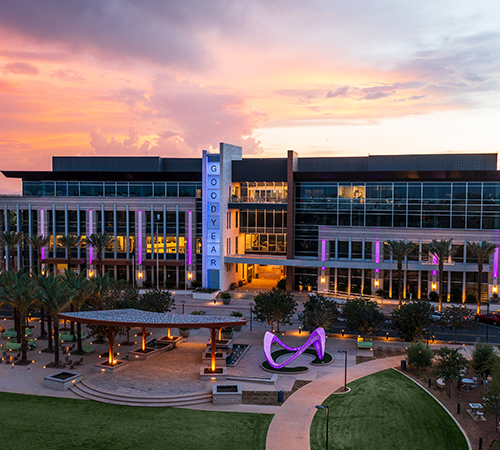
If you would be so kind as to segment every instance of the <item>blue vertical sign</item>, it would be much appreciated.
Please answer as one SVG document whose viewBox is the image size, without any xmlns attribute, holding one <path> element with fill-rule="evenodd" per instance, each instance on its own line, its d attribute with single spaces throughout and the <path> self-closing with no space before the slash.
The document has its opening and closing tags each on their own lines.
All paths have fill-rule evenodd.
<svg viewBox="0 0 500 450">
<path fill-rule="evenodd" d="M 206 195 L 203 200 L 205 204 L 206 218 L 204 225 L 204 258 L 206 274 L 205 286 L 211 288 L 219 288 L 220 252 L 220 201 L 221 195 L 220 182 L 220 155 L 212 154 L 207 153 L 205 161 L 206 167 L 204 183 L 206 187 L 205 190 Z"/>
</svg>

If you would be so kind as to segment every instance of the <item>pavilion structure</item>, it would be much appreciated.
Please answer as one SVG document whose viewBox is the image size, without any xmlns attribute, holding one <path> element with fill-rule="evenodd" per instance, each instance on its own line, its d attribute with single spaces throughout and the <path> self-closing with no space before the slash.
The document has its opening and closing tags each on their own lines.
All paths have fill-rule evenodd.
<svg viewBox="0 0 500 450">
<path fill-rule="evenodd" d="M 107 326 L 109 331 L 108 337 L 109 349 L 109 354 L 108 363 L 111 367 L 117 364 L 114 355 L 114 328 L 119 327 L 142 328 L 142 350 L 145 350 L 146 342 L 146 329 L 151 328 L 206 328 L 210 330 L 211 342 L 211 371 L 216 372 L 216 353 L 217 331 L 225 327 L 246 325 L 246 319 L 229 316 L 197 315 L 166 313 L 158 313 L 133 309 L 119 309 L 117 310 L 98 310 L 75 312 L 67 312 L 58 314 L 58 319 L 82 323 Z"/>
</svg>

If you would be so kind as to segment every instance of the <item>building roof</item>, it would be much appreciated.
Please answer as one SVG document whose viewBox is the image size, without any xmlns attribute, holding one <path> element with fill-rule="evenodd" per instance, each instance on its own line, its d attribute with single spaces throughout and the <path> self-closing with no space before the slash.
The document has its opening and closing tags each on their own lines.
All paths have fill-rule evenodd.
<svg viewBox="0 0 500 450">
<path fill-rule="evenodd" d="M 246 319 L 229 316 L 197 315 L 188 314 L 158 313 L 133 309 L 119 309 L 117 310 L 97 310 L 93 311 L 69 312 L 58 314 L 59 319 L 83 323 L 87 323 L 99 325 L 114 326 L 157 328 L 224 328 L 230 326 L 246 325 Z"/>
</svg>

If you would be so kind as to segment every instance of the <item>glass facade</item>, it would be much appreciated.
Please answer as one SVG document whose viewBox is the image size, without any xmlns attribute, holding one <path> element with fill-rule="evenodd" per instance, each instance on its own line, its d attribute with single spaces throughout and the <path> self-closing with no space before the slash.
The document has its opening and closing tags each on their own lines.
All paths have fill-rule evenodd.
<svg viewBox="0 0 500 450">
<path fill-rule="evenodd" d="M 156 197 L 182 197 L 201 198 L 201 191 L 202 187 L 201 182 L 99 182 L 91 181 L 87 182 L 81 181 L 23 181 L 23 197 L 30 197 L 121 197 L 143 197 L 147 198 Z"/>
<path fill-rule="evenodd" d="M 311 226 L 320 225 L 370 227 L 386 227 L 456 229 L 481 229 L 488 230 L 500 228 L 500 182 L 469 183 L 459 182 L 430 182 L 348 183 L 315 183 L 296 183 L 296 230 L 297 248 L 302 248 L 306 240 L 313 234 Z"/>
</svg>

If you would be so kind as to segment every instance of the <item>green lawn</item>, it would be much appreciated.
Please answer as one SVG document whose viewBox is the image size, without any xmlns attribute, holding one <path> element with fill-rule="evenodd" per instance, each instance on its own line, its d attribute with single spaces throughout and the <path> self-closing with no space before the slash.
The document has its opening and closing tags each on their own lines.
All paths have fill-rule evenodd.
<svg viewBox="0 0 500 450">
<path fill-rule="evenodd" d="M 224 450 L 244 450 L 265 449 L 266 434 L 273 415 L 266 414 L 210 412 L 171 408 L 140 408 L 110 405 L 89 401 L 4 393 L 0 393 L 0 426 L 3 431 L 1 440 L 3 448 L 11 450 L 36 448 L 38 450 L 77 450 L 146 449 L 207 450 L 211 449 Z"/>
<path fill-rule="evenodd" d="M 342 395 L 331 395 L 322 405 L 330 405 L 329 448 L 337 450 L 387 450 L 391 449 L 400 450 L 468 450 L 465 438 L 451 417 L 436 401 L 415 383 L 396 371 L 389 369 L 357 380 L 349 384 L 352 392 Z M 311 450 L 325 449 L 325 432 L 326 410 L 317 410 L 310 430 Z"/>
</svg>

